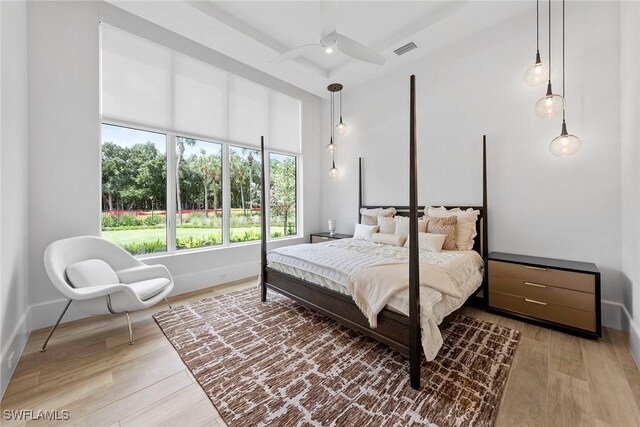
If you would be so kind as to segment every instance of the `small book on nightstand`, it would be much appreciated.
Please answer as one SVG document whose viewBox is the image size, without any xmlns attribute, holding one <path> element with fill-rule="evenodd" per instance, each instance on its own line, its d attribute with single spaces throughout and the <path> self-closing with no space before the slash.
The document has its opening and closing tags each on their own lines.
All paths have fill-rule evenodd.
<svg viewBox="0 0 640 427">
<path fill-rule="evenodd" d="M 488 306 L 490 311 L 521 318 L 568 332 L 589 336 L 601 337 L 601 308 L 600 273 L 595 264 L 589 263 L 528 256 L 496 252 L 491 252 L 488 257 Z"/>
<path fill-rule="evenodd" d="M 318 233 L 312 233 L 310 236 L 310 243 L 321 243 L 333 240 L 349 238 L 353 237 L 352 235 L 344 234 L 340 234 L 336 233 L 332 235 L 328 232 L 322 232 Z"/>
</svg>

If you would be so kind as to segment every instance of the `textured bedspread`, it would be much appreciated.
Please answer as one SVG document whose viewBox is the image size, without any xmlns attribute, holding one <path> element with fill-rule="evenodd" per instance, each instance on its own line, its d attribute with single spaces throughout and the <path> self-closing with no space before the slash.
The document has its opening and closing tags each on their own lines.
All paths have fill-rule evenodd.
<svg viewBox="0 0 640 427">
<path fill-rule="evenodd" d="M 378 244 L 359 240 L 343 239 L 319 244 L 307 244 L 290 246 L 273 250 L 267 255 L 269 267 L 348 295 L 347 283 L 349 275 L 362 269 L 373 265 L 392 262 L 408 262 L 408 249 L 394 246 Z M 440 253 L 421 251 L 420 262 L 438 266 L 445 272 L 453 284 L 460 289 L 463 298 L 456 298 L 449 295 L 444 295 L 432 288 L 421 286 L 420 295 L 422 342 L 427 360 L 433 360 L 442 344 L 442 339 L 438 326 L 444 317 L 461 306 L 464 302 L 481 283 L 483 263 L 479 254 L 474 251 L 444 251 Z M 404 290 L 390 299 L 386 308 L 408 315 L 408 290 Z"/>
</svg>

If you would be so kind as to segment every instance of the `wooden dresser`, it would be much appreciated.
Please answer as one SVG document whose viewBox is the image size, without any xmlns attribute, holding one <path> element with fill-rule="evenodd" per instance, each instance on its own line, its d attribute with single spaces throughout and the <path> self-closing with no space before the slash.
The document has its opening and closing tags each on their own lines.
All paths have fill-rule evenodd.
<svg viewBox="0 0 640 427">
<path fill-rule="evenodd" d="M 601 336 L 600 273 L 595 264 L 493 252 L 488 255 L 488 306 L 490 311 L 507 314 L 581 335 Z"/>
</svg>

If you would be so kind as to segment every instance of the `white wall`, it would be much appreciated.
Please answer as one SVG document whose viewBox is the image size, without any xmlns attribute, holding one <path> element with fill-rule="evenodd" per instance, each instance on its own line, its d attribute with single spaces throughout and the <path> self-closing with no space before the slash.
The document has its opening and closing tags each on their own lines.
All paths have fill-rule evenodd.
<svg viewBox="0 0 640 427">
<path fill-rule="evenodd" d="M 561 119 L 545 121 L 533 115 L 534 104 L 547 88 L 528 88 L 523 81 L 523 73 L 533 63 L 535 52 L 535 13 L 518 16 L 377 79 L 344 90 L 344 119 L 350 127 L 350 134 L 338 143 L 337 167 L 343 172 L 334 182 L 323 173 L 323 218 L 336 217 L 340 232 L 352 232 L 357 216 L 357 156 L 363 156 L 365 183 L 364 203 L 368 205 L 408 204 L 408 131 L 409 75 L 415 73 L 417 80 L 418 142 L 419 146 L 420 204 L 482 204 L 481 138 L 488 134 L 489 250 L 595 262 L 603 273 L 603 300 L 622 301 L 620 191 L 620 4 L 612 2 L 567 2 L 567 122 L 569 130 L 582 138 L 584 146 L 576 157 L 561 159 L 553 157 L 548 150 L 548 143 L 560 133 Z M 555 91 L 561 91 L 560 21 L 558 17 L 555 22 L 554 73 Z M 560 2 L 554 4 L 556 18 L 561 15 Z M 325 156 L 323 169 L 329 169 L 329 158 Z M 604 322 L 612 323 L 608 310 Z M 513 3 L 504 2 L 502 7 L 510 7 Z M 547 46 L 544 35 L 540 45 Z"/>
<path fill-rule="evenodd" d="M 640 173 L 638 169 L 640 165 L 640 9 L 640 3 L 627 1 L 622 3 L 621 14 L 621 76 L 622 80 L 621 93 L 621 134 L 622 208 L 622 269 L 625 275 L 623 302 L 627 310 L 622 319 L 624 325 L 629 331 L 631 349 L 636 361 L 640 366 L 640 222 Z"/>
<path fill-rule="evenodd" d="M 0 167 L 1 172 L 0 185 L 0 362 L 0 397 L 4 392 L 11 375 L 28 337 L 29 327 L 27 314 L 28 304 L 27 281 L 28 276 L 27 261 L 27 156 L 28 138 L 27 115 L 27 59 L 26 4 L 17 2 L 1 2 L 0 7 Z"/>
<path fill-rule="evenodd" d="M 312 194 L 317 187 L 318 165 L 318 142 L 314 139 L 318 129 L 320 100 L 312 95 L 104 2 L 28 2 L 29 29 L 30 171 L 29 178 L 30 228 L 29 251 L 31 317 L 34 329 L 52 324 L 63 307 L 61 297 L 50 284 L 43 267 L 42 258 L 46 246 L 57 239 L 77 235 L 98 235 L 100 231 L 100 184 L 99 39 L 98 24 L 101 20 L 212 64 L 217 67 L 300 99 L 303 103 L 303 155 L 302 176 L 305 194 Z M 228 249 L 217 249 L 149 259 L 148 263 L 162 263 L 168 267 L 176 279 L 175 294 L 257 274 L 259 270 L 259 247 L 256 243 Z M 319 210 L 317 197 L 306 197 L 303 201 L 305 232 L 315 231 L 318 226 Z M 288 244 L 303 241 L 302 237 L 277 244 Z M 81 315 L 71 310 L 67 320 Z"/>
</svg>

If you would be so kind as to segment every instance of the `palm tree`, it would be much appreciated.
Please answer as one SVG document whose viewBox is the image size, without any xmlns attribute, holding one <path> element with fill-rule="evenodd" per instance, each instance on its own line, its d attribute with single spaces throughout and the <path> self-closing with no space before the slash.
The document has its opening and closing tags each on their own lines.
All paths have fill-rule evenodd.
<svg viewBox="0 0 640 427">
<path fill-rule="evenodd" d="M 176 163 L 176 190 L 177 206 L 177 210 L 179 217 L 180 224 L 184 223 L 183 222 L 182 217 L 182 205 L 180 187 L 180 164 L 182 160 L 185 150 L 185 144 L 188 146 L 193 146 L 196 144 L 196 140 L 191 138 L 177 137 L 176 140 L 178 148 L 178 153 Z"/>
</svg>

